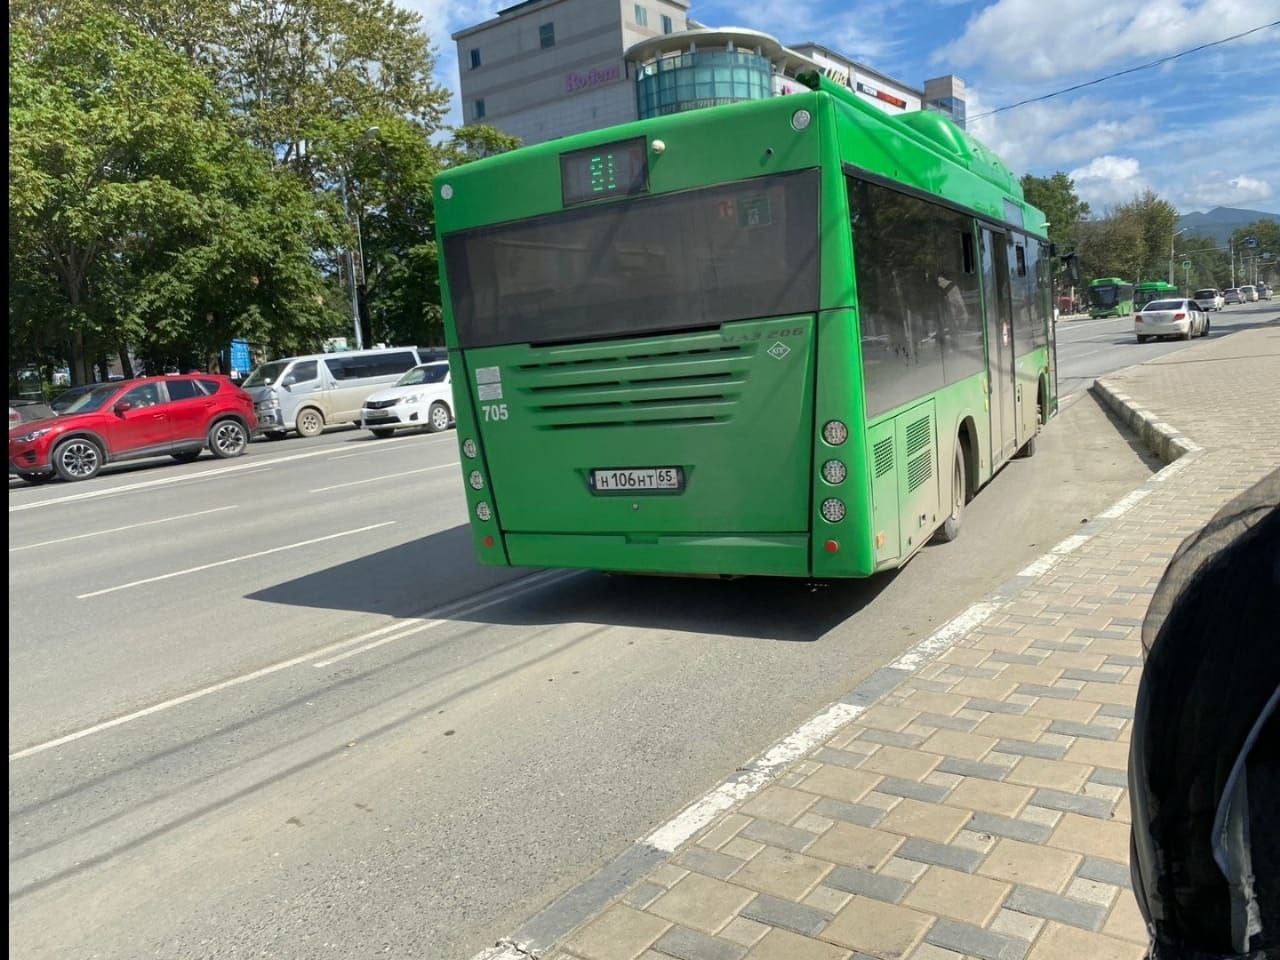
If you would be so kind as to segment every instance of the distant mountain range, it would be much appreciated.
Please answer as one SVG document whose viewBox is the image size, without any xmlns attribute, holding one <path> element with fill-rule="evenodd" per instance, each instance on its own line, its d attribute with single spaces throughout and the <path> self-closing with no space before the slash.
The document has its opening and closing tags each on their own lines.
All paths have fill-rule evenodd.
<svg viewBox="0 0 1280 960">
<path fill-rule="evenodd" d="M 1241 226 L 1261 220 L 1269 220 L 1280 223 L 1280 215 L 1251 210 L 1223 207 L 1217 207 L 1206 213 L 1195 212 L 1181 216 L 1178 221 L 1178 228 L 1187 228 L 1190 234 L 1210 237 L 1220 244 L 1225 244 L 1234 230 Z"/>
</svg>

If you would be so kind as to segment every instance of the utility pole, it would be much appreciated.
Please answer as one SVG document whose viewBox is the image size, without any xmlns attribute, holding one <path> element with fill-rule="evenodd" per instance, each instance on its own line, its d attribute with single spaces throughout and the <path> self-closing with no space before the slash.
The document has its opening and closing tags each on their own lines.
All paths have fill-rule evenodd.
<svg viewBox="0 0 1280 960">
<path fill-rule="evenodd" d="M 1184 228 L 1172 234 L 1171 239 L 1168 281 L 1169 285 L 1173 287 L 1174 281 L 1174 270 L 1175 246 L 1174 242 L 1181 233 L 1186 232 L 1189 228 Z"/>
<path fill-rule="evenodd" d="M 347 266 L 348 283 L 350 292 L 355 340 L 355 350 L 363 349 L 363 341 L 359 311 L 358 295 L 355 266 L 355 253 L 349 246 L 345 255 Z M 344 213 L 344 217 L 350 224 L 350 213 L 348 195 L 346 169 L 342 169 L 340 178 L 341 192 Z"/>
</svg>

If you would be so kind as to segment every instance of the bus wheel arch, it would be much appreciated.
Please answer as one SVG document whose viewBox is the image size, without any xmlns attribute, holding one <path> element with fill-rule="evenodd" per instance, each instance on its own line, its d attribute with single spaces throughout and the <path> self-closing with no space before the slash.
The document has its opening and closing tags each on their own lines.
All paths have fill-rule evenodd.
<svg viewBox="0 0 1280 960">
<path fill-rule="evenodd" d="M 967 504 L 973 497 L 976 490 L 976 451 L 974 426 L 971 418 L 965 417 L 956 432 L 948 489 L 949 493 L 947 503 L 948 515 L 933 537 L 937 542 L 953 542 L 960 534 L 964 511 Z"/>
<path fill-rule="evenodd" d="M 957 445 L 962 449 L 965 460 L 966 502 L 972 500 L 981 484 L 979 450 L 977 439 L 978 435 L 975 421 L 971 415 L 964 415 L 957 430 Z"/>
</svg>

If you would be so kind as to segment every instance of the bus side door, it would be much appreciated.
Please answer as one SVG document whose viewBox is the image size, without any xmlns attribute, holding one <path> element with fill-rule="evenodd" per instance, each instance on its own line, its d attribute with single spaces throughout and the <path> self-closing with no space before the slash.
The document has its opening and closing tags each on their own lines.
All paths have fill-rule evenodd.
<svg viewBox="0 0 1280 960">
<path fill-rule="evenodd" d="M 984 226 L 982 230 L 982 273 L 989 386 L 992 465 L 992 474 L 1016 449 L 1016 421 L 1011 294 L 1008 261 L 1008 240 L 1006 235 Z"/>
</svg>

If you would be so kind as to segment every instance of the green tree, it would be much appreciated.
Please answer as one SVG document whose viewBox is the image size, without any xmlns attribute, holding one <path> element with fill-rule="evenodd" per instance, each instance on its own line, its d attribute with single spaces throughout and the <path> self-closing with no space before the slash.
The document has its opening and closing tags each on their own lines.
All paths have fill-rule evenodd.
<svg viewBox="0 0 1280 960">
<path fill-rule="evenodd" d="M 1048 177 L 1037 177 L 1028 173 L 1020 179 L 1026 201 L 1044 212 L 1049 223 L 1048 233 L 1051 241 L 1060 247 L 1068 247 L 1074 242 L 1077 225 L 1087 217 L 1090 211 L 1089 205 L 1076 194 L 1073 180 L 1064 172 L 1058 171 Z"/>
<path fill-rule="evenodd" d="M 321 276 L 311 263 L 312 253 L 336 242 L 339 233 L 316 215 L 316 201 L 304 183 L 278 171 L 239 136 L 227 105 L 211 82 L 186 56 L 173 52 L 124 19 L 91 6 L 72 3 L 55 11 L 10 20 L 10 331 L 18 346 L 44 353 L 61 343 L 76 383 L 91 379 L 93 364 L 129 340 L 197 344 L 206 349 L 230 332 L 287 328 L 291 334 L 319 333 L 334 323 Z"/>
<path fill-rule="evenodd" d="M 1236 229 L 1231 238 L 1236 250 L 1236 278 L 1238 283 L 1254 282 L 1254 257 L 1260 258 L 1257 262 L 1257 277 L 1272 282 L 1280 276 L 1280 224 L 1273 220 L 1262 219 Z M 1249 245 L 1246 241 L 1251 238 L 1256 241 L 1256 245 Z"/>
<path fill-rule="evenodd" d="M 1139 225 L 1142 237 L 1142 264 L 1140 270 L 1140 280 L 1167 280 L 1175 244 L 1175 233 L 1178 213 L 1173 204 L 1148 189 L 1127 204 L 1121 205 L 1117 212 L 1121 216 L 1134 218 Z"/>
</svg>

